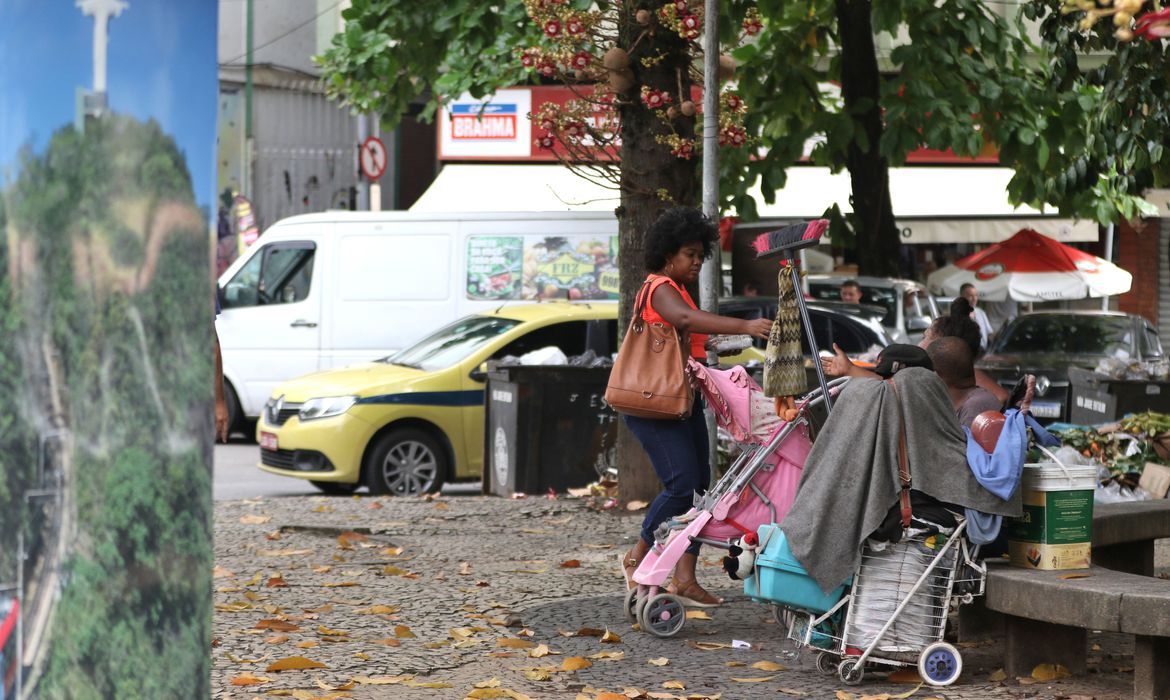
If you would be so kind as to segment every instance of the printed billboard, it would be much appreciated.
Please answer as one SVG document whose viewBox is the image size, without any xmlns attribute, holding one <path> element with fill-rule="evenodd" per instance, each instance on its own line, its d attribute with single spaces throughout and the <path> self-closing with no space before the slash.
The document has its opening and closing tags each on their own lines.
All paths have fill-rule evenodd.
<svg viewBox="0 0 1170 700">
<path fill-rule="evenodd" d="M 0 420 L 0 674 L 4 697 L 81 698 L 193 698 L 210 696 L 212 530 L 211 525 L 211 461 L 214 304 L 211 259 L 217 79 L 217 4 L 172 0 L 73 0 L 70 2 L 0 2 L 0 327 L 0 392 L 10 403 Z"/>
</svg>

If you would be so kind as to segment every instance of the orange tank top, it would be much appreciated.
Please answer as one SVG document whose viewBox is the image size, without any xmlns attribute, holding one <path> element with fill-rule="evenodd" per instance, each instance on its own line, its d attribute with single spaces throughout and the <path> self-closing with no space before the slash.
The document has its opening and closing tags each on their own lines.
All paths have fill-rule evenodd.
<svg viewBox="0 0 1170 700">
<path fill-rule="evenodd" d="M 648 278 L 650 282 L 649 287 L 646 293 L 649 295 L 642 315 L 643 320 L 648 323 L 660 323 L 667 327 L 672 326 L 652 308 L 652 303 L 653 292 L 661 285 L 668 284 L 677 291 L 685 302 L 693 309 L 698 310 L 697 306 L 685 288 L 679 285 L 667 276 L 652 274 Z M 699 361 L 706 361 L 707 354 L 704 346 L 708 337 L 707 334 L 690 333 L 691 355 Z"/>
</svg>

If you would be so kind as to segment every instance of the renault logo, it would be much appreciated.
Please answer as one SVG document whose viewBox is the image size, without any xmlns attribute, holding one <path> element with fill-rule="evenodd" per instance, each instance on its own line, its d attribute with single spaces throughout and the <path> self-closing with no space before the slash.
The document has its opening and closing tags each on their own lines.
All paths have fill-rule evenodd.
<svg viewBox="0 0 1170 700">
<path fill-rule="evenodd" d="M 1047 376 L 1042 375 L 1037 378 L 1036 385 L 1036 391 L 1039 396 L 1043 396 L 1046 395 L 1051 386 L 1051 382 Z"/>
<path fill-rule="evenodd" d="M 282 395 L 270 404 L 268 422 L 275 425 L 279 421 L 279 416 L 284 404 L 284 395 Z"/>
</svg>

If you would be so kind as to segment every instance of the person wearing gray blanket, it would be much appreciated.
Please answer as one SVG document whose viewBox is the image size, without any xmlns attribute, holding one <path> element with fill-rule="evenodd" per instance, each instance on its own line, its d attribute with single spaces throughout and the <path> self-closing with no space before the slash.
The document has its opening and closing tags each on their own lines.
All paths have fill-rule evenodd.
<svg viewBox="0 0 1170 700">
<path fill-rule="evenodd" d="M 1007 501 L 981 487 L 967 463 L 967 439 L 959 425 L 945 384 L 932 370 L 921 367 L 905 367 L 891 376 L 898 393 L 884 379 L 853 378 L 840 394 L 806 461 L 794 504 L 780 525 L 795 557 L 824 592 L 828 592 L 852 574 L 858 566 L 862 545 L 899 499 L 899 434 L 904 413 L 909 469 L 914 489 L 943 502 L 988 513 L 1016 517 L 1023 512 L 1018 488 Z"/>
</svg>

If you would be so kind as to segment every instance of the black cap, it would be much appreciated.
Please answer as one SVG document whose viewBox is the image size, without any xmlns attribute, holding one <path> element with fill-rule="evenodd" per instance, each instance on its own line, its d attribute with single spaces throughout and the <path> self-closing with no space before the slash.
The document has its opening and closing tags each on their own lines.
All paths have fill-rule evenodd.
<svg viewBox="0 0 1170 700">
<path fill-rule="evenodd" d="M 877 363 L 873 371 L 883 377 L 890 377 L 899 370 L 908 367 L 920 367 L 933 370 L 933 363 L 925 350 L 915 345 L 905 344 L 891 344 L 882 350 L 878 357 Z"/>
</svg>

